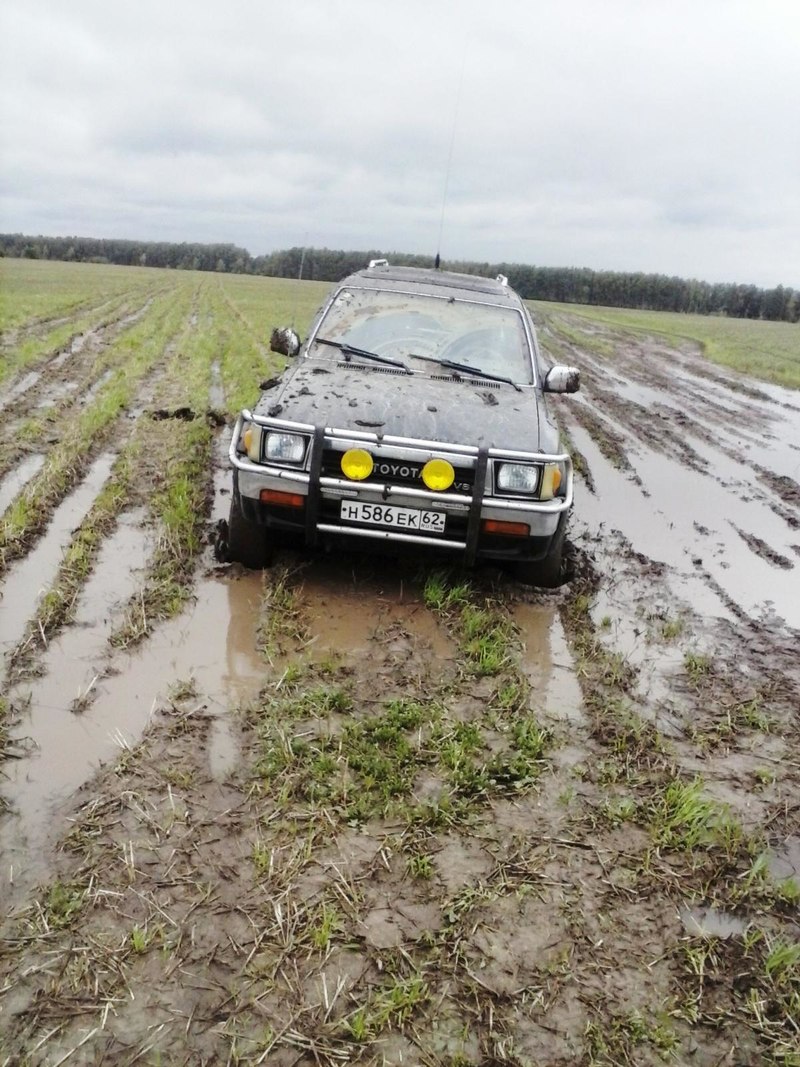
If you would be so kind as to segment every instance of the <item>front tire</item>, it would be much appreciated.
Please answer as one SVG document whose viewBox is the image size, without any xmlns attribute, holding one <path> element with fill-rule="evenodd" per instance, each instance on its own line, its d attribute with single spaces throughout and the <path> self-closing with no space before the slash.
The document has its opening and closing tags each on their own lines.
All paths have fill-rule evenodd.
<svg viewBox="0 0 800 1067">
<path fill-rule="evenodd" d="M 518 562 L 515 566 L 515 572 L 517 579 L 521 584 L 546 588 L 557 588 L 564 583 L 564 546 L 566 531 L 566 516 L 565 514 L 559 524 L 548 555 L 543 560 Z"/>
<path fill-rule="evenodd" d="M 272 564 L 273 550 L 268 530 L 264 527 L 250 521 L 242 513 L 239 493 L 234 491 L 231 502 L 228 526 L 228 557 L 231 562 L 238 562 L 250 569 L 262 569 Z"/>
<path fill-rule="evenodd" d="M 517 563 L 515 569 L 516 578 L 521 584 L 543 588 L 556 588 L 563 584 L 563 551 L 560 545 L 558 551 L 552 553 L 541 561 Z"/>
</svg>

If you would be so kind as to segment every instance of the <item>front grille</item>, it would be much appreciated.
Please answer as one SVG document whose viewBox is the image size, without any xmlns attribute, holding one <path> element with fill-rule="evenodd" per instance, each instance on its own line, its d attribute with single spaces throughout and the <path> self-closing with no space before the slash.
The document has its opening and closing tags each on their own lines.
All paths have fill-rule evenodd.
<svg viewBox="0 0 800 1067">
<path fill-rule="evenodd" d="M 425 489 L 421 476 L 423 461 L 416 462 L 380 456 L 376 458 L 372 474 L 364 481 L 368 483 L 389 483 L 394 485 Z M 342 451 L 329 448 L 324 448 L 323 453 L 321 475 L 327 477 L 343 477 L 341 466 Z M 471 495 L 474 483 L 474 469 L 470 467 L 460 467 L 453 464 L 455 472 L 455 480 L 451 491 Z"/>
</svg>

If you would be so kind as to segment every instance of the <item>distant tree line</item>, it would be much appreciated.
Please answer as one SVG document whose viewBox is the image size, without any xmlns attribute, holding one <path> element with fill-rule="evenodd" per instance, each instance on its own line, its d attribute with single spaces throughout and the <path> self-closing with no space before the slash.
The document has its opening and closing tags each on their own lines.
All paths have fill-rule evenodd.
<svg viewBox="0 0 800 1067">
<path fill-rule="evenodd" d="M 450 261 L 441 265 L 453 271 L 493 276 L 501 272 L 524 298 L 573 303 L 795 322 L 800 321 L 800 291 L 780 285 L 771 289 L 760 289 L 754 285 L 708 282 L 658 274 L 599 271 L 582 268 L 536 267 L 527 264 Z M 0 234 L 0 255 L 20 257 L 251 274 L 334 282 L 366 265 L 370 259 L 385 258 L 395 265 L 433 266 L 432 256 L 378 251 L 350 251 L 296 247 L 253 257 L 247 250 L 229 243 L 211 244 L 157 242 L 69 237 L 53 237 Z"/>
</svg>

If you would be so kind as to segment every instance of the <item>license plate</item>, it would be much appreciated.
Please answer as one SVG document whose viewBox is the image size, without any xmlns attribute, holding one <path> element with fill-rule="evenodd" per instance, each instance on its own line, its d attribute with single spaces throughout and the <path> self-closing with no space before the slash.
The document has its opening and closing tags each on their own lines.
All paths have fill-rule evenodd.
<svg viewBox="0 0 800 1067">
<path fill-rule="evenodd" d="M 444 533 L 446 515 L 440 512 L 380 504 L 363 503 L 344 500 L 341 502 L 340 519 L 374 525 L 388 526 L 401 530 L 407 530 L 431 533 Z"/>
</svg>

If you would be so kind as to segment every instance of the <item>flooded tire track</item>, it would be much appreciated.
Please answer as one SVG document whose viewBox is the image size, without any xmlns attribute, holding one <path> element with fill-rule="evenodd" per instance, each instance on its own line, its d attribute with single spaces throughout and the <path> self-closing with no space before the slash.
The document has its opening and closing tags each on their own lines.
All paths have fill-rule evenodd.
<svg viewBox="0 0 800 1067">
<path fill-rule="evenodd" d="M 72 530 L 78 526 L 99 493 L 111 470 L 115 457 L 114 453 L 105 453 L 96 459 L 76 489 L 62 501 L 53 513 L 46 535 L 41 538 L 33 551 L 4 575 L 0 601 L 0 646 L 4 660 L 14 651 L 24 634 L 28 618 L 32 615 L 42 591 L 46 590 L 57 572 L 65 541 Z"/>
</svg>

